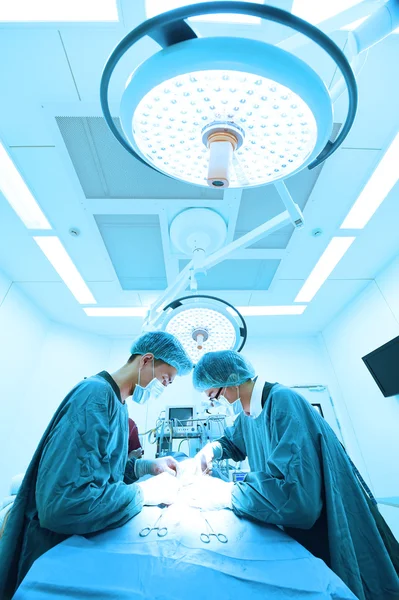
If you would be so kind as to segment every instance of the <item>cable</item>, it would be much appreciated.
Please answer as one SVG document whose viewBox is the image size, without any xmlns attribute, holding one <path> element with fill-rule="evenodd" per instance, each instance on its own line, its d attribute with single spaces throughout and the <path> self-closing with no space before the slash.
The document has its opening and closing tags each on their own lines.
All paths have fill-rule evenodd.
<svg viewBox="0 0 399 600">
<path fill-rule="evenodd" d="M 188 444 L 189 449 L 188 452 L 190 455 L 190 442 L 188 438 L 185 438 L 181 440 L 178 447 L 178 452 L 180 452 L 180 449 L 183 442 L 187 442 Z"/>
</svg>

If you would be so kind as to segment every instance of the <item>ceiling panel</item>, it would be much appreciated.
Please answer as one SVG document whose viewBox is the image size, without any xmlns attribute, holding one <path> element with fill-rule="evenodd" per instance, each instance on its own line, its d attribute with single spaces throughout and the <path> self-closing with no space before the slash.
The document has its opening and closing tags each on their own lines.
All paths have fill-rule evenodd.
<svg viewBox="0 0 399 600">
<path fill-rule="evenodd" d="M 106 247 L 123 290 L 158 290 L 166 288 L 167 284 L 159 220 L 158 215 L 96 215 L 95 218 Z"/>
<path fill-rule="evenodd" d="M 206 277 L 198 277 L 198 290 L 266 290 L 268 289 L 280 262 L 279 260 L 225 260 L 207 271 Z M 187 265 L 189 261 L 185 260 L 179 260 L 180 271 Z"/>
<path fill-rule="evenodd" d="M 399 54 L 399 35 L 393 34 L 371 48 L 368 52 L 364 67 L 356 77 L 358 88 L 359 102 L 355 122 L 344 143 L 344 147 L 357 148 L 383 148 L 386 144 L 394 126 L 398 124 L 397 113 L 397 107 L 399 95 L 399 78 L 397 74 L 397 58 Z M 346 118 L 347 108 L 347 94 L 345 93 L 334 103 L 334 113 L 338 119 Z"/>
<path fill-rule="evenodd" d="M 5 271 L 14 281 L 60 281 L 60 277 L 49 262 L 33 239 L 30 231 L 26 229 L 22 222 L 10 206 L 1 193 L 0 194 L 0 269 Z"/>
<path fill-rule="evenodd" d="M 68 117 L 58 116 L 56 120 L 84 192 L 87 198 L 128 198 L 215 199 L 223 199 L 223 191 L 217 191 L 183 183 L 165 176 L 134 159 L 117 141 L 109 130 L 103 117 Z M 119 119 L 114 119 L 115 124 L 120 130 Z"/>
<path fill-rule="evenodd" d="M 86 27 L 83 36 L 81 29 L 74 27 L 63 27 L 60 33 L 71 68 L 74 74 L 77 89 L 82 100 L 90 102 L 98 102 L 100 80 L 106 63 L 111 53 L 127 32 L 119 23 L 112 24 L 108 23 L 106 27 Z M 119 102 L 126 85 L 126 81 L 134 69 L 143 61 L 159 49 L 158 45 L 150 38 L 146 36 L 129 51 L 116 68 L 112 77 L 109 92 L 110 103 Z M 134 6 L 135 22 L 130 23 L 132 30 L 138 23 L 139 11 L 137 6 Z"/>
<path fill-rule="evenodd" d="M 47 317 L 57 322 L 75 327 L 81 330 L 101 335 L 124 335 L 135 336 L 140 334 L 143 322 L 143 319 L 138 317 L 120 318 L 88 317 L 63 282 L 42 282 L 40 283 L 30 282 L 16 284 L 44 313 Z"/>
<path fill-rule="evenodd" d="M 243 192 L 234 238 L 237 239 L 284 211 L 285 207 L 274 185 L 272 184 L 264 187 L 248 189 Z M 303 210 L 320 173 L 322 169 L 322 165 L 311 171 L 305 169 L 287 180 L 285 182 L 294 200 L 299 206 Z M 285 249 L 294 231 L 294 226 L 288 225 L 265 237 L 248 248 L 269 249 Z"/>
<path fill-rule="evenodd" d="M 248 189 L 243 192 L 234 238 L 237 239 L 284 211 L 285 207 L 274 185 L 270 184 L 265 186 Z M 306 168 L 286 180 L 285 183 L 293 199 L 303 211 L 324 166 L 324 163 L 314 169 L 310 170 Z M 265 237 L 249 247 L 260 249 L 285 249 L 289 242 L 294 231 L 294 226 L 289 225 Z M 341 126 L 341 123 L 334 123 L 331 139 L 335 138 Z"/>
<path fill-rule="evenodd" d="M 59 32 L 53 29 L 31 28 L 7 29 L 2 23 L 0 41 L 0 71 L 3 93 L 7 89 L 7 94 L 24 99 L 26 103 L 32 105 L 34 100 L 38 103 L 45 100 L 49 102 L 70 102 L 78 99 L 72 76 L 60 37 Z"/>
</svg>

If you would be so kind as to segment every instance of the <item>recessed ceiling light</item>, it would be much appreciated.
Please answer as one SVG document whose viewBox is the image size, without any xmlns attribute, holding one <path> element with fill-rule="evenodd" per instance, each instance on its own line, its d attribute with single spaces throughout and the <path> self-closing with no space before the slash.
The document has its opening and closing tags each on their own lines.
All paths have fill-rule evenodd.
<svg viewBox="0 0 399 600">
<path fill-rule="evenodd" d="M 204 15 L 190 19 L 192 21 L 198 21 L 214 23 L 227 23 L 250 24 L 259 24 L 262 19 L 246 15 L 232 14 L 213 14 L 211 15 Z M 150 18 L 167 11 L 192 4 L 193 4 L 192 0 L 146 0 L 146 14 L 148 18 Z M 253 3 L 264 4 L 263 0 L 252 0 Z M 206 0 L 197 0 L 196 4 L 208 1 Z"/>
<path fill-rule="evenodd" d="M 399 178 L 399 132 L 390 145 L 374 171 L 341 226 L 341 229 L 363 229 L 395 185 Z"/>
<path fill-rule="evenodd" d="M 306 305 L 270 305 L 268 306 L 247 306 L 237 307 L 237 310 L 244 316 L 267 316 L 290 315 L 299 315 L 303 313 L 307 307 Z"/>
<path fill-rule="evenodd" d="M 90 22 L 118 21 L 118 13 L 116 0 L 2 0 L 0 7 L 0 21 L 5 22 Z"/>
<path fill-rule="evenodd" d="M 86 283 L 80 274 L 72 260 L 57 236 L 35 236 L 34 239 L 72 293 L 80 304 L 96 304 L 96 301 Z"/>
<path fill-rule="evenodd" d="M 360 3 L 363 0 L 334 0 L 334 2 L 323 0 L 294 0 L 291 13 L 315 25 L 333 17 L 350 8 Z"/>
<path fill-rule="evenodd" d="M 334 237 L 329 244 L 312 271 L 295 299 L 295 302 L 310 302 L 326 280 L 344 255 L 355 239 L 355 237 Z"/>
<path fill-rule="evenodd" d="M 148 311 L 148 308 L 144 307 L 89 307 L 83 309 L 88 317 L 145 317 Z"/>
<path fill-rule="evenodd" d="M 0 141 L 0 190 L 13 209 L 28 229 L 39 229 L 50 230 L 51 226 L 26 184 L 11 158 Z"/>
</svg>

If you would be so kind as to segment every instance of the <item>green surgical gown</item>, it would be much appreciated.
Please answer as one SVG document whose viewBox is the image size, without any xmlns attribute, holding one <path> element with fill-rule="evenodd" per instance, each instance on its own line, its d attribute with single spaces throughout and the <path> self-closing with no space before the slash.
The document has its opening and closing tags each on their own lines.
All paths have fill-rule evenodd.
<svg viewBox="0 0 399 600">
<path fill-rule="evenodd" d="M 219 441 L 223 449 L 223 458 L 231 458 L 237 462 L 248 458 L 251 471 L 242 482 L 234 486 L 232 502 L 234 512 L 239 516 L 281 526 L 310 551 L 325 562 L 348 586 L 360 600 L 399 600 L 399 580 L 393 564 L 398 556 L 398 545 L 388 527 L 375 507 L 371 506 L 356 476 L 344 449 L 328 424 L 301 395 L 279 384 L 266 384 L 262 396 L 263 409 L 259 417 L 252 419 L 241 412 L 234 424 Z M 391 559 L 384 542 L 385 537 L 378 528 L 381 524 L 390 541 Z"/>
<path fill-rule="evenodd" d="M 33 563 L 42 554 L 73 534 L 87 534 L 121 526 L 142 510 L 142 494 L 140 488 L 135 484 L 134 459 L 128 461 L 128 413 L 126 404 L 122 404 L 119 388 L 106 371 L 97 375 L 83 380 L 66 397 L 58 409 L 43 436 L 29 466 L 10 514 L 3 536 L 0 540 L 0 599 L 9 600 Z"/>
</svg>

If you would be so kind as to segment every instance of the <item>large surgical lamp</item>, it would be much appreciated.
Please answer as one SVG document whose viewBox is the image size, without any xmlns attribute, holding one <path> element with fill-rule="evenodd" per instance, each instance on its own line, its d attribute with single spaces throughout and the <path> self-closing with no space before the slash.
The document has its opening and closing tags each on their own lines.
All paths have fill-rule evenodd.
<svg viewBox="0 0 399 600">
<path fill-rule="evenodd" d="M 184 6 L 147 20 L 127 35 L 113 51 L 105 66 L 101 82 L 100 97 L 103 114 L 112 134 L 134 158 L 169 177 L 199 186 L 216 189 L 253 187 L 273 183 L 287 210 L 226 245 L 226 225 L 221 215 L 208 209 L 189 209 L 176 216 L 170 227 L 171 240 L 179 252 L 190 259 L 173 283 L 165 290 L 151 307 L 144 324 L 145 329 L 160 328 L 178 335 L 195 363 L 204 351 L 225 349 L 241 350 L 246 340 L 246 326 L 242 317 L 234 307 L 221 299 L 197 294 L 197 279 L 236 250 L 247 247 L 288 224 L 301 228 L 304 222 L 300 209 L 293 200 L 283 180 L 304 168 L 313 169 L 339 148 L 351 129 L 357 109 L 357 86 L 350 62 L 356 70 L 362 52 L 388 35 L 399 22 L 399 1 L 389 1 L 356 30 L 352 32 L 344 54 L 330 38 L 314 26 L 288 12 L 271 6 L 232 1 L 209 2 Z M 185 19 L 219 13 L 254 16 L 292 28 L 320 46 L 334 61 L 342 76 L 330 93 L 316 72 L 302 60 L 276 46 L 246 38 L 220 37 L 198 38 Z M 114 123 L 109 109 L 108 90 L 112 74 L 124 54 L 144 36 L 149 36 L 161 46 L 160 50 L 141 64 L 129 77 L 120 105 L 121 134 Z M 333 103 L 345 88 L 346 84 L 349 100 L 347 117 L 336 139 L 331 141 L 333 125 Z M 189 285 L 192 295 L 180 297 Z"/>
<path fill-rule="evenodd" d="M 356 113 L 357 91 L 355 79 L 347 59 L 331 39 L 309 23 L 283 10 L 258 4 L 222 1 L 196 4 L 169 11 L 144 22 L 126 36 L 114 50 L 105 67 L 101 84 L 101 104 L 107 124 L 122 146 L 138 160 L 171 177 L 200 186 L 244 188 L 262 185 L 288 177 L 306 167 L 312 168 L 320 164 L 338 148 L 350 130 Z M 341 72 L 348 87 L 349 101 L 348 116 L 335 142 L 329 142 L 333 126 L 332 101 L 325 84 L 312 68 L 292 54 L 270 44 L 245 38 L 221 37 L 198 38 L 185 19 L 196 16 L 214 13 L 237 13 L 258 17 L 291 27 L 320 45 L 332 58 Z M 145 35 L 151 36 L 163 48 L 144 62 L 131 74 L 121 101 L 120 118 L 124 136 L 118 130 L 112 120 L 108 103 L 108 89 L 111 76 L 122 55 Z"/>
</svg>

